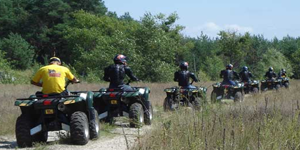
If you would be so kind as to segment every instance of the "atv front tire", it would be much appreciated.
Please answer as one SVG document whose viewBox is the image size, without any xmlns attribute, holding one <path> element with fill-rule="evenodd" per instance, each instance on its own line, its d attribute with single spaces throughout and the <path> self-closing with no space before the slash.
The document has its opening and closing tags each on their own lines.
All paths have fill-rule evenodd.
<svg viewBox="0 0 300 150">
<path fill-rule="evenodd" d="M 90 139 L 97 139 L 99 137 L 100 125 L 98 117 L 98 113 L 94 108 L 92 113 L 94 116 L 92 120 L 91 118 L 89 125 Z"/>
<path fill-rule="evenodd" d="M 285 82 L 287 83 L 284 84 L 285 88 L 289 88 L 289 83 Z"/>
<path fill-rule="evenodd" d="M 193 103 L 193 108 L 196 110 L 200 110 L 201 106 L 201 98 L 199 97 L 195 97 Z"/>
<path fill-rule="evenodd" d="M 153 117 L 153 108 L 151 102 L 149 102 L 149 110 L 145 111 L 144 116 L 145 117 L 144 120 L 145 125 L 151 125 Z"/>
<path fill-rule="evenodd" d="M 139 103 L 133 103 L 130 107 L 129 114 L 129 118 L 131 119 L 130 123 L 130 127 L 141 127 L 144 122 L 144 113 L 142 105 Z"/>
<path fill-rule="evenodd" d="M 90 137 L 89 131 L 89 127 L 87 115 L 83 112 L 79 111 L 75 111 L 71 116 L 70 127 L 71 139 L 72 143 L 76 144 L 77 145 L 83 145 L 87 144 Z"/>
<path fill-rule="evenodd" d="M 256 94 L 260 93 L 259 92 L 259 89 L 256 87 L 253 88 L 253 93 Z"/>
<path fill-rule="evenodd" d="M 276 86 L 276 90 L 279 90 L 281 86 L 278 84 Z"/>
<path fill-rule="evenodd" d="M 217 101 L 217 93 L 213 90 L 211 94 L 211 103 L 216 103 Z"/>
<path fill-rule="evenodd" d="M 164 111 L 171 111 L 175 109 L 173 108 L 172 107 L 172 99 L 170 97 L 166 97 L 163 104 Z"/>
<path fill-rule="evenodd" d="M 234 102 L 241 102 L 243 99 L 243 94 L 240 92 L 236 92 L 234 96 Z"/>
<path fill-rule="evenodd" d="M 33 138 L 30 133 L 31 125 L 31 117 L 29 115 L 23 114 L 22 115 L 18 117 L 16 122 L 16 126 L 15 130 L 17 143 L 20 148 L 27 147 L 31 147 L 33 142 Z"/>
</svg>

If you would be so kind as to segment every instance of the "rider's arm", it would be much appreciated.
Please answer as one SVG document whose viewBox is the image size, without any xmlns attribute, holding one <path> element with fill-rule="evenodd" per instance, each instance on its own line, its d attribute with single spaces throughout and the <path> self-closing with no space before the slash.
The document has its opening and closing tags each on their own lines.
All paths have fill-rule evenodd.
<svg viewBox="0 0 300 150">
<path fill-rule="evenodd" d="M 174 81 L 177 82 L 178 82 L 178 71 L 174 73 Z"/>
<path fill-rule="evenodd" d="M 238 76 L 237 72 L 233 71 L 233 73 L 236 79 L 239 79 L 239 74 Z"/>
<path fill-rule="evenodd" d="M 41 87 L 42 87 L 42 83 L 38 82 L 33 82 L 35 81 L 31 80 L 31 84 Z"/>
<path fill-rule="evenodd" d="M 43 72 L 42 68 L 38 70 L 38 71 L 34 76 L 31 81 L 31 84 L 41 87 L 42 87 L 42 83 L 40 83 L 40 81 L 42 78 L 42 70 Z"/>
<path fill-rule="evenodd" d="M 251 72 L 249 72 L 249 77 L 252 78 L 253 78 L 253 76 Z"/>
<path fill-rule="evenodd" d="M 129 68 L 131 67 L 126 66 L 125 68 L 125 72 L 127 76 L 129 76 L 130 79 L 134 81 L 138 81 L 139 79 L 135 76 L 133 74 L 131 69 Z"/>
<path fill-rule="evenodd" d="M 192 81 L 198 82 L 198 80 L 194 73 L 190 73 L 190 77 L 194 80 Z"/>
<path fill-rule="evenodd" d="M 110 82 L 109 71 L 109 67 L 106 67 L 104 70 L 104 75 L 103 80 L 108 81 L 106 82 Z"/>
<path fill-rule="evenodd" d="M 66 73 L 66 77 L 71 81 L 74 83 L 80 82 L 79 81 L 71 72 L 68 68 L 66 68 L 65 73 Z"/>
<path fill-rule="evenodd" d="M 224 70 L 223 69 L 220 73 L 220 78 L 223 78 L 223 74 Z"/>
</svg>

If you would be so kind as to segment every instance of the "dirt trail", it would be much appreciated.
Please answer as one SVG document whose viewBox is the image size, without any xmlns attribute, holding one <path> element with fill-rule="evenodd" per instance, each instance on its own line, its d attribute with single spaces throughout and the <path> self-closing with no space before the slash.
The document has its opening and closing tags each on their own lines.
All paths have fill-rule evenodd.
<svg viewBox="0 0 300 150">
<path fill-rule="evenodd" d="M 57 132 L 50 132 L 49 135 L 48 140 L 48 144 L 42 145 L 45 149 L 50 150 L 58 150 L 56 149 L 65 150 L 73 150 L 77 149 L 84 150 L 127 150 L 127 143 L 130 149 L 137 141 L 139 136 L 146 134 L 150 132 L 151 126 L 145 126 L 140 129 L 125 127 L 118 126 L 117 128 L 112 131 L 111 132 L 112 136 L 101 136 L 101 132 L 100 134 L 100 138 L 96 140 L 93 141 L 89 141 L 89 143 L 83 146 L 73 145 L 72 146 L 70 142 L 61 143 L 63 144 L 58 144 L 59 137 L 57 136 Z M 0 149 L 16 149 L 17 147 L 16 141 L 14 136 L 0 136 Z M 126 136 L 127 141 L 126 142 L 125 137 L 123 133 L 123 129 Z M 32 148 L 26 148 L 29 149 L 34 149 L 38 147 L 34 147 Z"/>
</svg>

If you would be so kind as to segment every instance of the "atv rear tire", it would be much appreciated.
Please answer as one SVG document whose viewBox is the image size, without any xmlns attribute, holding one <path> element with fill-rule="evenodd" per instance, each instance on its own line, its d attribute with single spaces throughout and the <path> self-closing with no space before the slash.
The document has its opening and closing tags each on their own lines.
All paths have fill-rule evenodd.
<svg viewBox="0 0 300 150">
<path fill-rule="evenodd" d="M 98 117 L 98 113 L 94 108 L 93 111 L 94 119 L 90 120 L 89 126 L 90 138 L 91 139 L 97 139 L 99 137 L 100 125 Z"/>
<path fill-rule="evenodd" d="M 15 131 L 16 135 L 16 139 L 17 141 L 18 147 L 22 148 L 25 147 L 31 147 L 33 142 L 33 135 L 32 137 L 30 133 L 31 125 L 31 117 L 28 115 L 23 114 L 17 118 Z"/>
<path fill-rule="evenodd" d="M 243 96 L 241 92 L 236 92 L 234 96 L 234 102 L 239 102 L 243 101 Z"/>
<path fill-rule="evenodd" d="M 129 118 L 131 119 L 130 123 L 130 127 L 141 127 L 144 122 L 144 113 L 142 105 L 139 103 L 133 103 L 130 107 L 129 114 Z"/>
<path fill-rule="evenodd" d="M 217 101 L 217 93 L 213 90 L 211 94 L 211 103 L 216 103 Z"/>
<path fill-rule="evenodd" d="M 76 144 L 77 145 L 83 145 L 87 144 L 90 137 L 89 132 L 89 127 L 87 115 L 83 112 L 79 111 L 76 111 L 71 115 L 70 126 L 71 139 L 72 143 Z"/>
<path fill-rule="evenodd" d="M 145 111 L 144 116 L 144 121 L 145 125 L 151 125 L 153 117 L 153 108 L 151 103 L 149 100 L 149 110 L 147 111 Z"/>
</svg>

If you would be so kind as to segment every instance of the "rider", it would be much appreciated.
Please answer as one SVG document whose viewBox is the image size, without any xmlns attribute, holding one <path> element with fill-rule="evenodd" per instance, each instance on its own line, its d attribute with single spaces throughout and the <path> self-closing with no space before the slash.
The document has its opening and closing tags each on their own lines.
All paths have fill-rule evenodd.
<svg viewBox="0 0 300 150">
<path fill-rule="evenodd" d="M 190 78 L 192 78 L 193 81 L 198 82 L 198 80 L 195 75 L 194 73 L 188 71 L 188 63 L 186 62 L 181 62 L 179 66 L 181 70 L 174 73 L 174 81 L 177 82 L 178 82 L 179 86 L 183 87 L 184 88 L 196 88 L 196 87 L 190 84 L 189 79 Z"/>
<path fill-rule="evenodd" d="M 287 76 L 286 74 L 286 70 L 285 69 L 281 69 L 279 73 L 278 74 L 278 78 L 282 79 L 283 78 Z"/>
<path fill-rule="evenodd" d="M 133 89 L 128 85 L 125 85 L 123 81 L 126 75 L 130 77 L 130 79 L 134 81 L 138 81 L 138 78 L 134 76 L 131 69 L 127 65 L 126 60 L 126 56 L 125 56 L 121 54 L 118 54 L 114 57 L 113 62 L 114 60 L 114 65 L 111 65 L 105 68 L 104 71 L 104 75 L 103 79 L 108 82 L 110 82 L 109 88 L 120 88 L 126 91 L 129 91 Z"/>
<path fill-rule="evenodd" d="M 273 70 L 273 67 L 269 67 L 269 70 L 266 72 L 265 77 L 267 77 L 267 79 L 272 80 L 274 79 L 272 78 L 276 78 L 276 74 Z"/>
<path fill-rule="evenodd" d="M 79 80 L 71 73 L 69 69 L 63 66 L 61 66 L 61 60 L 57 57 L 51 57 L 49 61 L 49 65 L 40 68 L 31 81 L 31 84 L 41 87 L 42 87 L 42 93 L 45 94 L 54 94 L 67 95 L 68 93 L 65 88 L 65 78 L 67 78 L 73 82 L 74 83 L 79 82 Z"/>
<path fill-rule="evenodd" d="M 240 79 L 241 77 L 242 82 L 246 82 L 251 83 L 251 78 L 253 77 L 252 73 L 248 71 L 248 67 L 246 66 L 245 66 L 241 69 L 243 70 L 239 73 Z"/>
<path fill-rule="evenodd" d="M 238 74 L 234 71 L 232 70 L 233 66 L 232 64 L 228 64 L 226 67 L 226 69 L 221 71 L 220 76 L 220 78 L 223 78 L 222 84 L 236 85 L 237 84 L 233 81 L 236 77 L 236 79 L 240 79 L 239 78 Z"/>
</svg>

